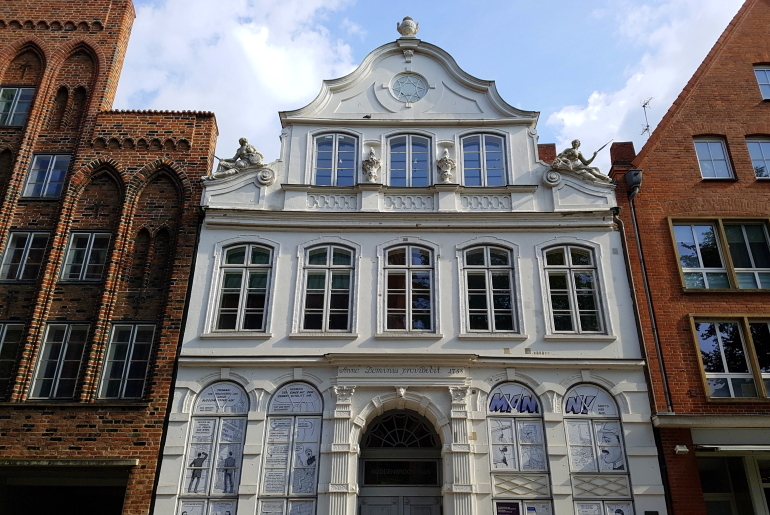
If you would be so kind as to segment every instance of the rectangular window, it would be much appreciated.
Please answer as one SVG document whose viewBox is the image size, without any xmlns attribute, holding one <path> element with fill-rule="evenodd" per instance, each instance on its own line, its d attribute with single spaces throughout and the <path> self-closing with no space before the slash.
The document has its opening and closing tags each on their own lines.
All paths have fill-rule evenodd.
<svg viewBox="0 0 770 515">
<path fill-rule="evenodd" d="M 15 368 L 15 365 L 22 340 L 24 324 L 0 324 L 0 399 L 5 398 L 9 392 L 8 391 Z"/>
<path fill-rule="evenodd" d="M 66 399 L 73 399 L 88 335 L 89 326 L 85 324 L 50 324 L 47 329 L 45 339 L 38 358 L 31 398 Z"/>
<path fill-rule="evenodd" d="M 756 78 L 762 95 L 762 99 L 770 99 L 770 67 L 755 67 L 754 69 Z"/>
<path fill-rule="evenodd" d="M 44 257 L 49 237 L 47 233 L 15 232 L 10 235 L 0 271 L 0 279 L 7 280 L 32 280 L 37 279 Z"/>
<path fill-rule="evenodd" d="M 770 389 L 770 322 L 765 319 L 745 317 L 726 320 L 704 320 L 696 318 L 692 320 L 693 329 L 708 395 L 713 398 L 747 398 L 765 397 Z"/>
<path fill-rule="evenodd" d="M 52 198 L 58 198 L 61 193 L 65 180 L 70 161 L 70 155 L 34 155 L 33 163 L 26 178 L 23 197 Z"/>
<path fill-rule="evenodd" d="M 753 140 L 748 140 L 747 145 L 754 170 L 756 178 L 770 178 L 770 139 L 755 139 Z"/>
<path fill-rule="evenodd" d="M 695 148 L 701 172 L 702 178 L 733 178 L 733 173 L 727 155 L 726 145 L 724 141 L 720 139 L 699 139 L 695 139 Z"/>
<path fill-rule="evenodd" d="M 219 303 L 215 330 L 225 330 L 264 331 L 266 326 L 266 311 L 268 307 L 270 279 L 272 271 L 272 249 L 258 245 L 240 245 L 226 250 L 221 267 L 222 271 Z"/>
<path fill-rule="evenodd" d="M 101 279 L 103 269 L 106 263 L 111 235 L 106 233 L 73 233 L 70 237 L 62 274 L 62 280 L 73 281 L 96 281 Z"/>
<path fill-rule="evenodd" d="M 129 398 L 142 398 L 153 341 L 154 331 L 154 325 L 120 324 L 113 327 L 104 367 L 100 393 L 100 398 L 112 398 L 116 399 Z"/>
<path fill-rule="evenodd" d="M 411 331 L 434 331 L 433 322 L 433 265 L 432 254 L 430 250 L 414 246 L 404 246 L 391 249 L 386 252 L 385 284 L 386 288 L 386 330 Z"/>
<path fill-rule="evenodd" d="M 599 290 L 596 267 L 592 250 L 575 246 L 562 246 L 545 250 L 545 274 L 547 282 L 549 306 L 553 331 L 557 333 L 599 333 L 604 331 L 599 300 Z"/>
<path fill-rule="evenodd" d="M 516 330 L 515 321 L 515 305 L 513 273 L 510 251 L 499 247 L 485 246 L 472 248 L 464 252 L 464 266 L 467 307 L 467 316 L 468 330 L 472 332 L 511 332 Z"/>
<path fill-rule="evenodd" d="M 306 276 L 304 308 L 302 329 L 306 331 L 350 331 L 351 293 L 353 267 L 353 254 L 351 250 L 335 246 L 324 246 L 311 248 L 306 254 Z"/>
<path fill-rule="evenodd" d="M 430 139 L 415 135 L 404 135 L 390 139 L 390 178 L 389 185 L 399 187 L 425 187 L 430 185 L 430 161 L 429 157 Z"/>
<path fill-rule="evenodd" d="M 331 186 L 354 186 L 357 172 L 356 158 L 357 152 L 357 138 L 340 134 L 325 134 L 315 137 L 315 150 L 316 154 L 315 169 L 315 184 Z"/>
<path fill-rule="evenodd" d="M 462 141 L 464 186 L 503 186 L 506 182 L 505 178 L 506 172 L 504 152 L 504 142 L 502 137 L 486 134 L 467 136 Z"/>
<path fill-rule="evenodd" d="M 0 126 L 20 126 L 24 125 L 34 94 L 34 88 L 0 88 Z"/>
<path fill-rule="evenodd" d="M 737 223 L 726 220 L 718 220 L 714 222 L 690 223 L 686 224 L 674 223 L 673 228 L 679 262 L 686 288 L 699 289 L 770 289 L 770 239 L 765 223 Z M 727 255 L 723 250 L 726 245 L 728 251 Z"/>
</svg>

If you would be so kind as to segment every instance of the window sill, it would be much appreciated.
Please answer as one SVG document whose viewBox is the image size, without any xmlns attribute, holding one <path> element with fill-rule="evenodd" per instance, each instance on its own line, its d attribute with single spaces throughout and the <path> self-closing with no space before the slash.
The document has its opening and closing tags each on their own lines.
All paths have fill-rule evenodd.
<svg viewBox="0 0 770 515">
<path fill-rule="evenodd" d="M 96 280 L 81 280 L 63 279 L 59 279 L 57 284 L 79 284 L 92 285 L 96 285 L 101 284 L 102 280 L 101 278 Z"/>
<path fill-rule="evenodd" d="M 67 399 L 59 401 L 50 399 L 39 399 L 35 398 L 26 400 L 21 402 L 0 402 L 0 406 L 7 407 L 11 406 L 16 407 L 22 407 L 39 408 L 40 406 L 59 407 L 72 407 L 95 408 L 101 409 L 110 408 L 139 408 L 143 409 L 149 407 L 151 403 L 133 399 L 127 400 L 123 402 L 114 400 L 96 400 L 92 402 L 78 402 L 71 399 Z"/>
<path fill-rule="evenodd" d="M 374 335 L 375 339 L 430 339 L 437 340 L 443 338 L 443 334 L 433 333 L 420 333 L 398 332 L 387 332 L 385 333 L 377 333 Z"/>
<path fill-rule="evenodd" d="M 707 288 L 684 288 L 681 290 L 685 293 L 766 293 L 770 293 L 770 289 L 750 288 L 731 288 L 727 289 Z"/>
<path fill-rule="evenodd" d="M 617 340 L 617 336 L 604 334 L 550 334 L 543 336 L 543 340 L 550 341 L 572 341 L 577 340 L 586 341 L 594 341 L 609 342 Z"/>
<path fill-rule="evenodd" d="M 260 332 L 238 332 L 234 331 L 232 332 L 226 332 L 204 333 L 199 335 L 199 339 L 264 339 L 264 340 L 272 338 L 272 333 Z"/>
<path fill-rule="evenodd" d="M 518 333 L 462 333 L 457 336 L 458 339 L 463 340 L 518 340 L 523 341 L 529 338 L 527 335 Z"/>
<path fill-rule="evenodd" d="M 17 200 L 22 201 L 45 201 L 50 202 L 54 201 L 58 202 L 60 200 L 60 196 L 55 196 L 57 197 L 21 197 Z"/>
<path fill-rule="evenodd" d="M 723 403 L 730 403 L 734 402 L 743 403 L 766 403 L 770 401 L 770 398 L 752 397 L 706 397 L 708 402 Z"/>
<path fill-rule="evenodd" d="M 14 279 L 2 279 L 1 281 L 0 279 L 0 284 L 35 284 L 37 283 L 37 279 L 22 279 L 18 280 Z"/>
<path fill-rule="evenodd" d="M 287 336 L 291 339 L 303 339 L 307 340 L 312 339 L 341 340 L 354 340 L 359 338 L 359 334 L 350 333 L 312 332 L 301 332 L 299 333 L 291 333 Z"/>
<path fill-rule="evenodd" d="M 766 177 L 756 177 L 754 178 L 758 181 L 762 181 L 762 182 L 766 181 L 770 181 L 770 176 Z"/>
<path fill-rule="evenodd" d="M 702 177 L 702 181 L 706 181 L 711 182 L 713 181 L 718 182 L 737 182 L 739 178 L 735 177 Z"/>
</svg>

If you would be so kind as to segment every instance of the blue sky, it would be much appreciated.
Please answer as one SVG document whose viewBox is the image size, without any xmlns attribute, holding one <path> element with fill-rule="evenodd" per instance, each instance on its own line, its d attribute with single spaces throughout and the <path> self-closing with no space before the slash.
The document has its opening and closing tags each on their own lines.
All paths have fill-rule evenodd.
<svg viewBox="0 0 770 515">
<path fill-rule="evenodd" d="M 220 133 L 217 155 L 227 157 L 235 151 L 238 136 L 247 136 L 271 161 L 277 157 L 280 128 L 277 111 L 299 108 L 317 96 L 321 80 L 348 74 L 373 48 L 396 39 L 395 23 L 408 14 L 421 24 L 418 37 L 448 51 L 465 71 L 480 78 L 494 80 L 503 98 L 516 107 L 541 112 L 538 128 L 541 143 L 554 142 L 561 148 L 577 136 L 589 152 L 610 140 L 634 142 L 638 151 L 647 137 L 640 134 L 645 118 L 640 102 L 651 96 L 650 124 L 658 122 L 739 8 L 744 0 L 539 0 L 499 0 L 420 2 L 353 0 L 135 0 L 137 14 L 114 107 L 138 109 L 210 110 L 216 112 Z M 596 160 L 606 173 L 608 150 Z"/>
</svg>

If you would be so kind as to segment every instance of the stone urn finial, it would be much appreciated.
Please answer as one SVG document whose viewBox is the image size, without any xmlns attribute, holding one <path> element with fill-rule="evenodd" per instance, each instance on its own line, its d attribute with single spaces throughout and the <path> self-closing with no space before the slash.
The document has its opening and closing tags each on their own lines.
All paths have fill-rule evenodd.
<svg viewBox="0 0 770 515">
<path fill-rule="evenodd" d="M 419 23 L 415 23 L 413 19 L 407 16 L 403 18 L 402 22 L 397 23 L 397 29 L 402 37 L 414 37 L 419 30 Z"/>
</svg>

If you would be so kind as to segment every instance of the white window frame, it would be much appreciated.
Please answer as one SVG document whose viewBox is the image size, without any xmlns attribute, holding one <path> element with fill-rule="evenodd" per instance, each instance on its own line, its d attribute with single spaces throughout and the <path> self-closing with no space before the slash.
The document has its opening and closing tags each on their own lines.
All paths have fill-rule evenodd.
<svg viewBox="0 0 770 515">
<path fill-rule="evenodd" d="M 322 185 L 320 186 L 345 187 L 350 187 L 354 186 L 358 183 L 360 160 L 360 141 L 358 136 L 344 132 L 324 132 L 312 136 L 312 147 L 310 167 L 312 172 L 313 185 L 318 185 L 316 176 L 317 166 L 318 141 L 323 138 L 332 136 L 333 138 L 331 181 L 331 185 Z M 338 149 L 340 136 L 350 138 L 354 141 L 353 158 L 354 156 L 353 169 L 353 184 L 348 186 L 340 186 L 338 183 Z"/>
<path fill-rule="evenodd" d="M 281 255 L 281 247 L 278 242 L 251 235 L 243 235 L 216 242 L 211 253 L 208 257 L 211 264 L 200 288 L 207 292 L 208 301 L 205 305 L 202 301 L 200 310 L 205 310 L 206 314 L 201 338 L 206 339 L 266 339 L 271 337 L 273 305 L 275 301 L 275 278 L 281 274 L 281 260 L 277 258 Z M 222 264 L 224 260 L 226 250 L 240 245 L 248 245 L 251 244 L 272 248 L 272 272 L 269 276 L 268 288 L 270 295 L 266 307 L 264 318 L 264 331 L 245 330 L 240 331 L 228 330 L 216 330 L 222 281 Z M 195 297 L 190 301 L 192 306 L 195 302 Z"/>
<path fill-rule="evenodd" d="M 524 329 L 524 319 L 522 307 L 521 284 L 519 269 L 519 247 L 512 242 L 489 236 L 484 236 L 465 241 L 455 247 L 458 266 L 458 283 L 460 287 L 460 296 L 459 300 L 460 310 L 463 315 L 460 319 L 460 333 L 458 337 L 462 339 L 477 339 L 498 338 L 514 340 L 523 340 L 527 338 Z M 471 330 L 468 318 L 466 275 L 466 270 L 483 270 L 485 267 L 465 267 L 465 252 L 475 247 L 497 247 L 508 251 L 511 259 L 510 266 L 512 281 L 511 291 L 514 298 L 514 331 L 491 331 Z"/>
<path fill-rule="evenodd" d="M 6 377 L 0 376 L 0 382 L 6 382 L 6 386 L 5 390 L 0 386 L 0 400 L 7 399 L 9 392 L 9 388 L 13 382 L 15 370 L 14 366 L 18 360 L 19 350 L 22 346 L 24 342 L 24 324 L 20 324 L 11 322 L 0 323 L 0 365 L 4 362 L 9 364 L 9 375 Z M 9 329 L 20 332 L 20 336 L 18 341 L 12 343 L 16 348 L 13 353 L 13 357 L 6 358 L 1 357 L 8 353 L 5 347 L 12 344 L 7 341 Z"/>
<path fill-rule="evenodd" d="M 137 323 L 114 323 L 111 329 L 107 351 L 104 357 L 102 375 L 99 387 L 99 397 L 103 399 L 138 399 L 143 398 L 149 372 L 149 365 L 152 360 L 155 337 L 155 324 Z M 144 371 L 141 392 L 138 396 L 126 396 L 125 392 L 128 381 L 139 378 L 129 378 L 132 365 L 144 362 Z M 146 359 L 138 360 L 133 360 L 136 347 L 136 341 L 138 330 L 152 328 L 148 353 Z M 116 379 L 108 377 L 111 363 L 123 361 L 123 368 L 119 380 L 120 386 L 118 396 L 107 396 L 106 391 L 110 382 Z M 126 355 L 123 360 L 109 360 L 114 345 L 125 343 L 127 347 Z M 130 337 L 128 342 L 115 342 L 116 335 L 119 329 L 130 327 Z"/>
<path fill-rule="evenodd" d="M 57 199 L 61 196 L 71 161 L 71 155 L 67 154 L 35 154 L 25 179 L 23 192 L 21 196 L 24 198 L 53 199 Z M 36 167 L 38 160 L 47 157 L 52 158 L 46 168 L 43 182 L 31 182 L 33 171 Z M 66 158 L 66 165 L 61 181 L 51 181 L 53 171 L 59 168 L 55 165 L 61 160 L 59 158 Z M 42 184 L 41 195 L 32 195 L 31 191 L 36 184 Z M 58 185 L 55 194 L 48 194 L 51 185 Z"/>
<path fill-rule="evenodd" d="M 767 152 L 763 151 L 763 146 L 770 147 L 770 138 L 747 138 L 747 147 L 754 171 L 756 179 L 770 179 L 770 148 L 766 148 Z M 760 167 L 756 166 L 760 162 L 764 164 Z M 758 168 L 764 171 L 760 175 Z M 752 153 L 752 148 L 757 149 Z M 767 87 L 770 88 L 770 82 Z M 756 154 L 757 151 L 759 155 Z"/>
<path fill-rule="evenodd" d="M 267 319 L 269 306 L 272 299 L 273 273 L 275 258 L 275 248 L 261 243 L 249 243 L 243 242 L 222 248 L 221 259 L 218 270 L 217 292 L 212 331 L 221 333 L 234 332 L 265 332 L 267 325 Z M 245 313 L 249 287 L 249 273 L 259 270 L 267 271 L 262 323 L 261 328 L 242 328 Z M 238 271 L 242 274 L 239 289 L 239 304 L 236 310 L 236 320 L 234 329 L 218 329 L 222 308 L 222 302 L 225 286 L 224 279 L 226 274 Z M 251 252 L 254 247 L 263 248 L 269 252 L 269 259 L 267 264 L 253 264 L 249 263 Z M 225 264 L 225 258 L 228 251 L 239 248 L 245 247 L 243 264 Z"/>
<path fill-rule="evenodd" d="M 727 242 L 728 252 L 730 252 L 730 243 L 727 232 L 727 226 L 735 226 L 740 227 L 743 238 L 743 243 L 748 252 L 748 256 L 751 262 L 752 266 L 748 268 L 737 267 L 731 256 L 731 261 L 736 277 L 737 282 L 736 287 L 739 289 L 770 289 L 770 286 L 763 288 L 760 274 L 770 275 L 770 268 L 765 268 L 757 267 L 751 248 L 746 230 L 746 226 L 757 226 L 761 227 L 765 240 L 766 245 L 770 244 L 770 237 L 765 223 L 732 222 L 728 220 L 723 220 L 722 224 Z M 741 288 L 741 282 L 739 276 L 742 274 L 752 274 L 757 288 Z"/>
<path fill-rule="evenodd" d="M 389 135 L 387 139 L 388 173 L 388 185 L 392 187 L 430 187 L 433 183 L 433 138 L 428 135 L 416 133 L 402 133 L 398 134 Z M 427 140 L 427 185 L 423 186 L 413 186 L 412 181 L 412 142 L 415 137 Z M 392 183 L 392 165 L 393 165 L 391 144 L 393 140 L 402 137 L 406 138 L 406 168 L 405 172 L 406 176 L 406 184 L 403 186 L 394 186 Z"/>
<path fill-rule="evenodd" d="M 562 333 L 591 334 L 604 334 L 603 315 L 599 298 L 602 294 L 594 256 L 591 249 L 578 245 L 557 245 L 543 249 L 543 259 L 545 268 L 547 300 L 550 307 L 550 316 L 554 332 Z M 593 292 L 599 329 L 595 331 L 582 329 L 581 316 L 578 300 L 578 291 L 574 275 L 579 272 L 587 272 L 593 276 L 595 289 L 591 290 L 584 290 Z M 568 310 L 554 308 L 551 297 L 552 294 L 550 280 L 551 273 L 565 276 L 567 280 L 567 293 L 569 304 Z M 555 320 L 556 312 L 569 311 L 573 326 L 573 330 L 557 330 Z M 592 262 L 587 265 L 574 265 L 571 260 L 571 251 L 573 247 L 581 250 L 588 251 Z M 566 262 L 562 265 L 551 265 L 547 263 L 547 252 L 563 249 Z"/>
<path fill-rule="evenodd" d="M 77 382 L 79 378 L 86 350 L 89 344 L 90 330 L 90 325 L 87 323 L 70 322 L 72 323 L 56 323 L 48 324 L 46 328 L 43 344 L 39 347 L 35 368 L 34 379 L 30 395 L 31 399 L 73 399 L 78 389 Z M 77 328 L 79 330 L 85 330 L 85 338 L 78 362 L 77 372 L 75 376 L 65 378 L 75 381 L 72 394 L 67 396 L 59 396 L 57 393 L 60 384 L 63 365 L 64 360 L 69 350 L 72 331 Z M 43 358 L 48 347 L 53 344 L 61 344 L 62 348 L 56 360 L 56 367 L 52 378 L 53 382 L 51 387 L 51 391 L 49 395 L 40 395 L 38 388 L 41 380 L 45 380 L 41 375 L 44 370 L 44 366 L 45 362 L 54 360 L 44 360 Z M 65 333 L 61 342 L 53 342 L 49 340 L 53 329 L 64 327 Z"/>
<path fill-rule="evenodd" d="M 757 81 L 758 87 L 764 101 L 770 99 L 770 66 L 764 65 L 754 66 L 755 77 Z M 762 78 L 760 74 L 756 72 L 764 72 L 766 78 Z"/>
<path fill-rule="evenodd" d="M 545 324 L 546 334 L 542 337 L 546 340 L 561 341 L 589 340 L 606 341 L 613 341 L 618 338 L 614 333 L 611 313 L 607 298 L 613 295 L 613 283 L 608 281 L 604 271 L 602 246 L 595 242 L 567 236 L 561 236 L 536 245 L 535 250 L 540 276 L 541 296 L 545 317 Z M 600 322 L 603 328 L 602 332 L 569 332 L 555 331 L 553 322 L 548 279 L 545 251 L 558 246 L 573 246 L 583 248 L 592 252 L 593 266 L 595 273 L 597 290 L 597 306 L 599 310 Z"/>
<path fill-rule="evenodd" d="M 2 108 L 3 102 L 0 100 L 0 126 L 9 127 L 19 127 L 24 125 L 26 121 L 34 99 L 35 87 L 27 87 L 20 86 L 16 87 L 0 87 L 0 98 L 5 91 L 14 90 L 14 94 L 13 98 L 10 102 L 11 105 L 5 119 L 3 119 Z M 32 91 L 26 110 L 21 113 L 17 112 L 18 110 L 20 98 L 23 91 Z M 8 123 L 8 121 L 21 116 L 23 116 L 19 123 Z"/>
<path fill-rule="evenodd" d="M 696 159 L 698 162 L 702 179 L 707 180 L 718 179 L 734 179 L 735 177 L 734 171 L 731 164 L 726 142 L 723 138 L 711 138 L 695 137 L 693 141 Z M 728 175 L 724 176 L 715 175 L 713 176 L 708 176 L 704 174 L 704 170 L 702 164 L 703 161 L 708 161 L 712 163 L 712 168 L 715 161 L 722 161 L 722 159 L 717 158 L 715 159 L 712 153 L 712 144 L 718 144 L 721 148 L 724 157 L 724 161 L 726 166 Z M 697 144 L 704 143 L 708 144 L 709 158 L 707 159 L 702 159 L 698 152 Z M 716 175 L 716 168 L 714 168 L 715 173 Z"/>
<path fill-rule="evenodd" d="M 112 239 L 112 234 L 107 232 L 73 231 L 69 236 L 65 258 L 62 264 L 60 280 L 64 282 L 98 282 L 103 279 L 105 269 L 109 262 Z M 90 263 L 94 249 L 93 248 L 95 239 L 101 236 L 107 236 L 107 246 L 104 250 L 105 254 L 103 263 L 97 263 L 95 264 L 102 267 L 98 278 L 88 278 L 87 270 L 94 264 Z M 85 251 L 84 257 L 81 263 L 76 263 L 73 261 L 75 254 L 79 249 L 73 248 L 73 244 L 76 236 L 85 236 L 89 237 Z M 74 266 L 82 266 L 77 278 L 70 277 L 68 271 Z"/>
<path fill-rule="evenodd" d="M 721 241 L 721 231 L 717 221 L 704 221 L 700 222 L 672 222 L 672 233 L 675 250 L 679 267 L 682 273 L 683 286 L 687 289 L 698 290 L 712 289 L 709 282 L 708 274 L 723 274 L 727 277 L 728 288 L 734 288 L 731 283 L 730 276 L 726 262 L 726 256 Z M 693 229 L 699 226 L 710 226 L 715 236 L 715 241 L 722 266 L 718 268 L 716 267 L 703 267 L 704 263 L 701 252 L 701 246 Z M 682 263 L 679 251 L 679 241 L 676 234 L 676 227 L 688 227 L 692 235 L 695 246 L 696 253 L 700 267 L 689 267 L 685 268 Z M 700 288 L 687 286 L 686 277 L 687 273 L 694 274 L 700 274 L 704 282 L 705 288 Z"/>
<path fill-rule="evenodd" d="M 5 281 L 32 281 L 37 280 L 45 263 L 45 252 L 47 249 L 50 236 L 48 232 L 32 231 L 11 231 L 9 235 L 2 263 L 0 267 L 0 280 Z M 40 263 L 32 265 L 39 267 L 33 277 L 24 277 L 26 269 L 29 264 L 29 256 L 31 248 L 38 249 L 42 249 L 42 254 Z M 21 247 L 13 247 L 12 243 L 22 236 L 26 237 L 25 244 Z M 33 247 L 32 244 L 41 236 L 45 236 L 45 241 L 42 247 Z M 16 272 L 13 276 L 9 276 L 8 271 L 13 266 L 17 267 Z M 18 260 L 14 262 L 15 256 L 18 256 Z M 20 250 L 20 254 L 16 252 Z"/>
<path fill-rule="evenodd" d="M 305 255 L 303 275 L 302 312 L 300 323 L 300 332 L 321 333 L 351 333 L 353 300 L 352 295 L 354 291 L 355 267 L 357 260 L 357 256 L 353 248 L 336 244 L 320 244 L 305 249 Z M 333 276 L 335 271 L 348 271 L 350 278 L 347 309 L 348 315 L 348 323 L 346 329 L 330 329 L 329 320 L 332 313 L 331 300 L 333 289 Z M 325 277 L 324 288 L 324 305 L 321 309 L 322 325 L 321 329 L 305 329 L 305 317 L 307 310 L 308 281 L 310 276 L 323 271 Z M 309 263 L 309 253 L 320 249 L 327 249 L 327 265 L 317 265 Z M 350 265 L 333 265 L 333 260 L 334 249 L 340 249 L 351 254 Z"/>
<path fill-rule="evenodd" d="M 437 314 L 435 308 L 435 300 L 437 296 L 434 272 L 436 262 L 433 250 L 420 245 L 410 244 L 394 245 L 385 249 L 383 265 L 384 273 L 385 332 L 416 333 L 434 333 Z M 414 294 L 411 276 L 417 272 L 428 272 L 430 279 L 430 310 L 429 315 L 431 323 L 430 329 L 412 329 L 414 311 L 412 299 Z M 390 290 L 388 284 L 389 278 L 391 274 L 404 274 L 404 288 L 403 293 L 405 300 L 404 314 L 405 320 L 405 329 L 388 328 L 387 321 L 389 309 L 389 300 Z M 411 253 L 413 247 L 430 252 L 430 265 L 415 265 L 411 263 Z M 390 252 L 401 248 L 404 248 L 406 263 L 402 265 L 389 265 L 386 258 Z"/>
<path fill-rule="evenodd" d="M 460 151 L 458 156 L 460 173 L 462 178 L 462 184 L 469 187 L 506 187 L 509 183 L 509 171 L 508 146 L 507 137 L 501 134 L 490 132 L 473 132 L 471 133 L 463 134 L 459 136 L 459 147 Z M 480 162 L 481 186 L 470 186 L 466 185 L 465 153 L 464 147 L 466 139 L 477 136 L 480 137 Z M 500 139 L 502 144 L 501 156 L 503 161 L 502 178 L 502 185 L 489 185 L 488 174 L 486 160 L 486 136 L 491 136 Z"/>
<path fill-rule="evenodd" d="M 361 246 L 354 242 L 340 237 L 322 237 L 297 245 L 297 280 L 295 288 L 293 314 L 290 338 L 297 339 L 308 339 L 312 338 L 329 339 L 354 339 L 358 337 L 359 282 L 360 264 L 362 253 Z M 307 255 L 310 250 L 324 246 L 337 246 L 353 252 L 350 295 L 349 327 L 347 331 L 336 330 L 324 331 L 303 329 L 304 323 L 305 288 L 307 271 L 314 267 L 307 264 Z M 319 270 L 325 268 L 319 266 Z M 325 301 L 328 302 L 328 294 Z"/>
</svg>

